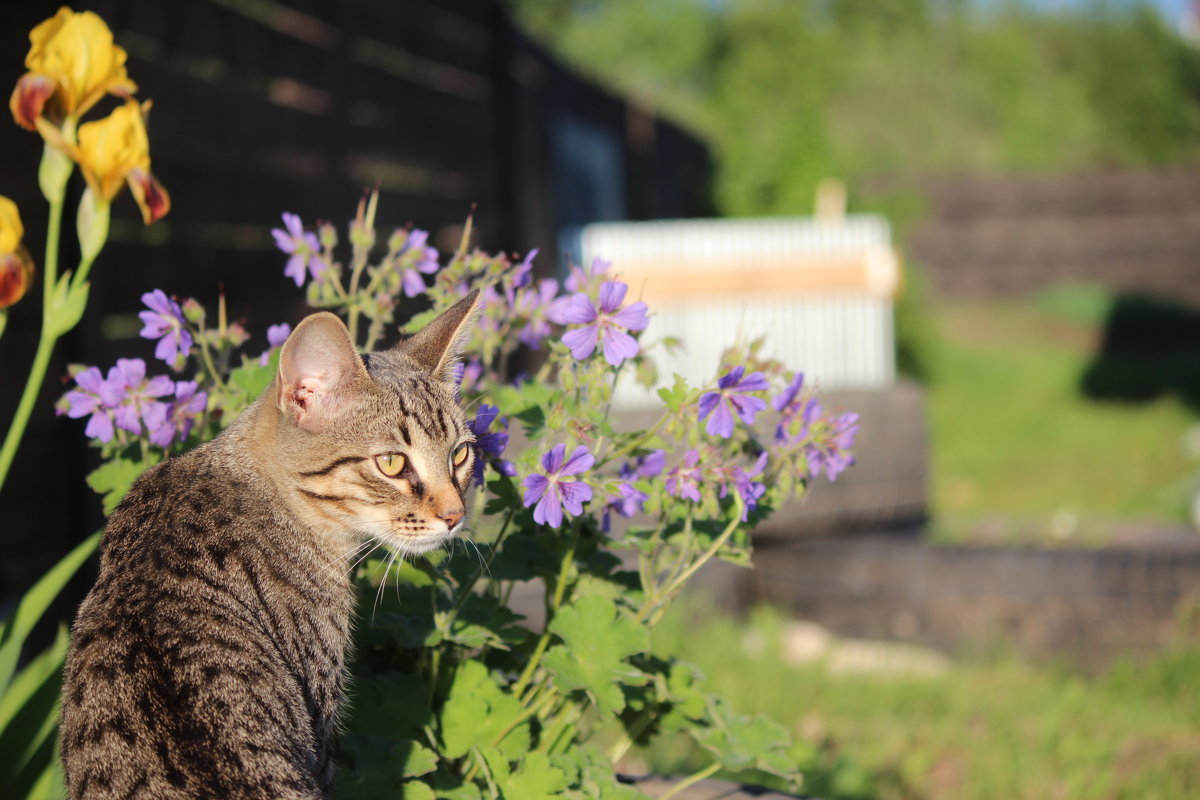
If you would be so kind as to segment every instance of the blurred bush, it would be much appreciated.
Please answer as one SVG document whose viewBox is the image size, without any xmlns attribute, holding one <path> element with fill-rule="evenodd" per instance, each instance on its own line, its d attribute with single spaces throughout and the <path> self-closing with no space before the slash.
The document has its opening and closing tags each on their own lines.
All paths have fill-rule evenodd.
<svg viewBox="0 0 1200 800">
<path fill-rule="evenodd" d="M 1181 39 L 1156 12 L 1142 4 L 1095 2 L 1048 9 L 1025 3 L 970 0 L 701 0 L 509 0 L 525 26 L 585 72 L 708 136 L 720 164 L 716 193 L 720 213 L 735 215 L 807 213 L 816 182 L 829 175 L 843 176 L 855 191 L 863 177 L 987 171 L 1053 172 L 1115 166 L 1156 166 L 1195 161 L 1200 151 L 1200 52 Z"/>
</svg>

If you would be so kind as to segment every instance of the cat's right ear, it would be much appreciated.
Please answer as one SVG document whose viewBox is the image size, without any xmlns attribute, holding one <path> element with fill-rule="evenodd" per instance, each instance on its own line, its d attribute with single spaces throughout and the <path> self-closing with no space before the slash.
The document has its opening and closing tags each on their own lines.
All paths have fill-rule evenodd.
<svg viewBox="0 0 1200 800">
<path fill-rule="evenodd" d="M 303 429 L 316 432 L 324 429 L 351 406 L 370 378 L 345 326 L 339 317 L 329 312 L 319 312 L 304 319 L 288 337 L 281 350 L 276 381 L 276 403 L 281 412 Z"/>
</svg>

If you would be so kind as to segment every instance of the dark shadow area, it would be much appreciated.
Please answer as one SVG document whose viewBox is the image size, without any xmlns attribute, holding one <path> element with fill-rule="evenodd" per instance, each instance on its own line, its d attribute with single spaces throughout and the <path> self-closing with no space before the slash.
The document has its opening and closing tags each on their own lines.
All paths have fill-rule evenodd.
<svg viewBox="0 0 1200 800">
<path fill-rule="evenodd" d="M 1139 294 L 1122 294 L 1115 298 L 1106 321 L 1097 355 L 1081 377 L 1081 390 L 1087 397 L 1099 400 L 1134 402 L 1148 402 L 1167 395 L 1176 395 L 1191 408 L 1200 410 L 1200 310 L 1165 299 Z"/>
</svg>

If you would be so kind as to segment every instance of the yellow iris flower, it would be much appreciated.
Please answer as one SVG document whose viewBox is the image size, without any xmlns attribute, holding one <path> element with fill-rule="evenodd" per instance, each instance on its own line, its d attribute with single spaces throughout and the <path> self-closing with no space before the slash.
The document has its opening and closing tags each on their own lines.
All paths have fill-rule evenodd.
<svg viewBox="0 0 1200 800">
<path fill-rule="evenodd" d="M 125 66 L 127 53 L 114 43 L 111 31 L 100 17 L 91 12 L 77 13 L 63 6 L 55 16 L 40 23 L 30 33 L 31 47 L 24 62 L 28 72 L 19 81 L 10 99 L 10 108 L 17 123 L 31 130 L 37 129 L 46 137 L 46 127 L 57 128 L 66 120 L 76 121 L 107 93 L 127 97 L 135 92 L 137 87 L 128 77 Z"/>
<path fill-rule="evenodd" d="M 24 231 L 16 204 L 9 198 L 0 195 L 0 309 L 4 309 L 20 300 L 26 292 L 31 282 L 33 274 L 33 263 L 21 242 Z"/>
<path fill-rule="evenodd" d="M 169 195 L 150 172 L 149 144 L 144 121 L 149 102 L 141 105 L 131 99 L 105 118 L 81 125 L 78 130 L 78 145 L 69 147 L 68 153 L 78 163 L 92 193 L 109 204 L 124 184 L 128 184 L 142 212 L 145 223 L 149 224 L 166 214 L 170 206 Z"/>
</svg>

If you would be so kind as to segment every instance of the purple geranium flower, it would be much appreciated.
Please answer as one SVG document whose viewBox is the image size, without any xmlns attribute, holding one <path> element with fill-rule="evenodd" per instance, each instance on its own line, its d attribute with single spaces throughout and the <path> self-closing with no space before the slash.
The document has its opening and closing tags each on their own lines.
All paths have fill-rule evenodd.
<svg viewBox="0 0 1200 800">
<path fill-rule="evenodd" d="M 669 472 L 666 481 L 666 488 L 669 495 L 686 498 L 696 502 L 700 501 L 699 483 L 702 477 L 702 472 L 697 465 L 699 460 L 699 452 L 695 449 L 689 449 L 685 454 L 684 461 Z"/>
<path fill-rule="evenodd" d="M 699 405 L 699 419 L 703 420 L 712 414 L 706 426 L 707 434 L 729 438 L 734 431 L 733 412 L 737 413 L 745 423 L 750 424 L 754 421 L 755 415 L 766 408 L 766 401 L 760 398 L 751 396 L 747 392 L 764 391 L 769 388 L 767 380 L 761 372 L 755 372 L 743 379 L 744 367 L 738 366 L 718 380 L 718 390 L 702 395 Z"/>
<path fill-rule="evenodd" d="M 838 416 L 829 418 L 814 426 L 814 440 L 805 447 L 810 475 L 816 477 L 823 469 L 830 480 L 836 480 L 837 476 L 855 461 L 849 450 L 853 445 L 858 431 L 859 414 L 854 413 L 845 413 Z"/>
<path fill-rule="evenodd" d="M 112 440 L 114 435 L 113 412 L 111 406 L 106 405 L 102 396 L 104 383 L 101 371 L 96 367 L 89 367 L 73 376 L 78 389 L 67 392 L 64 398 L 67 407 L 59 407 L 59 413 L 65 413 L 69 417 L 75 419 L 90 415 L 85 434 L 90 438 L 106 443 Z"/>
<path fill-rule="evenodd" d="M 499 408 L 485 404 L 481 404 L 474 420 L 468 424 L 475 437 L 476 459 L 474 467 L 474 478 L 478 485 L 483 485 L 484 459 L 493 458 L 493 467 L 502 475 L 513 477 L 516 473 L 516 469 L 512 462 L 499 458 L 503 453 L 508 443 L 509 435 L 505 429 L 508 421 L 498 417 Z M 498 421 L 500 430 L 490 431 L 492 424 Z"/>
<path fill-rule="evenodd" d="M 155 351 L 155 357 L 174 367 L 180 354 L 185 357 L 190 354 L 193 339 L 187 328 L 181 307 L 177 302 L 170 298 L 159 288 L 142 295 L 142 302 L 152 310 L 139 312 L 139 316 L 145 325 L 139 334 L 146 339 L 159 339 Z"/>
<path fill-rule="evenodd" d="M 743 509 L 742 520 L 746 521 L 750 512 L 756 508 L 758 500 L 765 494 L 766 488 L 764 483 L 752 480 L 764 472 L 768 457 L 768 453 L 762 452 L 754 465 L 749 471 L 739 465 L 724 471 L 729 478 L 722 486 L 720 493 L 721 498 L 726 496 L 730 483 L 743 499 Z"/>
<path fill-rule="evenodd" d="M 611 512 L 615 511 L 619 515 L 629 518 L 642 511 L 645 501 L 649 499 L 648 495 L 638 490 L 630 484 L 622 482 L 617 485 L 618 495 L 608 495 L 606 505 L 602 515 L 601 531 L 607 533 L 611 528 Z"/>
<path fill-rule="evenodd" d="M 517 315 L 526 317 L 527 320 L 518 335 L 520 341 L 533 349 L 538 349 L 542 340 L 551 335 L 552 331 L 548 314 L 548 310 L 558 293 L 558 282 L 554 279 L 541 279 L 535 287 L 531 286 L 523 288 L 516 293 L 513 308 Z"/>
<path fill-rule="evenodd" d="M 772 400 L 773 407 L 781 413 L 775 432 L 775 442 L 782 444 L 792 444 L 804 438 L 820 407 L 815 399 L 804 397 L 801 393 L 804 377 L 802 373 L 797 373 L 786 388 Z M 789 435 L 788 431 L 798 417 L 801 422 L 800 430 L 793 435 Z"/>
<path fill-rule="evenodd" d="M 616 281 L 607 281 L 601 285 L 599 292 L 599 311 L 588 296 L 580 293 L 571 296 L 568 304 L 561 309 L 560 320 L 566 324 L 579 324 L 585 326 L 565 333 L 562 341 L 570 348 L 574 358 L 581 360 L 590 357 L 599 343 L 610 366 L 617 366 L 638 353 L 638 343 L 626 331 L 642 331 L 648 326 L 646 303 L 639 301 L 620 309 L 629 285 Z"/>
<path fill-rule="evenodd" d="M 198 390 L 198 384 L 194 381 L 175 382 L 175 400 L 169 405 L 162 403 L 154 403 L 146 408 L 144 416 L 151 443 L 165 449 L 177 438 L 180 442 L 185 441 L 200 414 L 205 410 L 207 402 L 207 393 Z"/>
<path fill-rule="evenodd" d="M 568 276 L 564 282 L 565 288 L 571 292 L 579 292 L 584 290 L 591 279 L 607 273 L 611 267 L 611 261 L 595 256 L 586 274 L 582 268 L 572 265 Z"/>
<path fill-rule="evenodd" d="M 637 458 L 634 462 L 623 465 L 620 471 L 620 477 L 627 480 L 638 478 L 648 479 L 660 475 L 665 467 L 666 454 L 664 450 L 658 449 Z"/>
<path fill-rule="evenodd" d="M 291 331 L 291 325 L 285 322 L 275 325 L 269 326 L 267 330 L 267 337 L 269 346 L 267 350 L 262 353 L 259 358 L 260 365 L 266 366 L 269 362 L 271 353 L 274 349 L 280 347 L 285 342 Z"/>
<path fill-rule="evenodd" d="M 427 246 L 428 232 L 420 229 L 414 229 L 409 234 L 404 243 L 399 255 L 404 263 L 402 267 L 402 284 L 405 295 L 410 298 L 422 294 L 427 288 L 422 274 L 436 273 L 439 269 L 437 248 Z"/>
<path fill-rule="evenodd" d="M 294 280 L 297 287 L 303 286 L 306 278 L 306 267 L 315 280 L 325 267 L 319 255 L 321 247 L 315 234 L 304 231 L 300 218 L 295 214 L 284 212 L 282 218 L 287 230 L 272 229 L 271 232 L 279 249 L 290 256 L 283 273 Z"/>
<path fill-rule="evenodd" d="M 157 376 L 149 380 L 145 378 L 146 367 L 143 359 L 118 359 L 117 365 L 110 369 L 106 379 L 100 386 L 99 394 L 105 405 L 114 409 L 115 426 L 135 434 L 140 434 L 146 411 L 159 402 L 155 399 L 175 392 L 174 382 L 166 376 Z M 156 409 L 151 415 L 158 414 Z"/>
<path fill-rule="evenodd" d="M 565 481 L 561 478 L 584 472 L 594 464 L 594 458 L 582 444 L 576 448 L 569 459 L 564 461 L 565 445 L 561 443 L 542 456 L 543 473 L 534 473 L 524 479 L 523 484 L 526 488 L 523 504 L 527 507 L 536 504 L 533 515 L 535 521 L 556 528 L 561 525 L 563 508 L 573 515 L 582 514 L 582 503 L 592 499 L 592 488 L 582 481 Z"/>
</svg>

